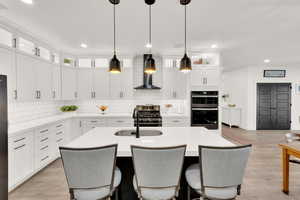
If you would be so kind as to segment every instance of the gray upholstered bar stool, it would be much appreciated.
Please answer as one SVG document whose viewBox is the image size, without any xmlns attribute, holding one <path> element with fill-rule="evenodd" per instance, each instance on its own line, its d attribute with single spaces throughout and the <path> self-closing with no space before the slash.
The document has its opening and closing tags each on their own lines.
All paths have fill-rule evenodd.
<svg viewBox="0 0 300 200">
<path fill-rule="evenodd" d="M 67 180 L 69 188 L 70 196 L 70 200 L 91 200 L 110 199 L 114 192 L 117 188 L 121 181 L 121 174 L 120 170 L 116 166 L 116 162 L 117 144 L 113 145 L 93 148 L 79 149 L 60 147 L 60 151 Z M 117 190 L 116 192 L 116 199 L 117 197 Z"/>
<path fill-rule="evenodd" d="M 135 173 L 133 180 L 133 184 L 136 191 L 140 200 L 175 200 L 178 194 L 182 170 L 186 148 L 186 144 L 182 146 L 171 147 L 161 148 L 152 148 L 132 146 L 131 148 Z"/>
<path fill-rule="evenodd" d="M 195 164 L 190 166 L 186 171 L 186 179 L 189 185 L 188 188 L 188 200 L 190 200 L 190 189 L 193 189 L 203 197 L 203 199 L 216 200 L 230 200 L 235 199 L 237 195 L 239 195 L 244 174 L 247 163 L 251 148 L 251 144 L 246 146 L 232 147 L 213 147 L 199 146 L 199 164 Z"/>
</svg>

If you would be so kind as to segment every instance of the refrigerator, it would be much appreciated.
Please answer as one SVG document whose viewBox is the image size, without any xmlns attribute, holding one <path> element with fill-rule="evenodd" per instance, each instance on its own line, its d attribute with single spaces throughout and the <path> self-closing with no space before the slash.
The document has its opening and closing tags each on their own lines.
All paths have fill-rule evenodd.
<svg viewBox="0 0 300 200">
<path fill-rule="evenodd" d="M 0 199 L 3 200 L 7 200 L 8 198 L 8 131 L 7 110 L 7 77 L 4 75 L 0 75 Z"/>
</svg>

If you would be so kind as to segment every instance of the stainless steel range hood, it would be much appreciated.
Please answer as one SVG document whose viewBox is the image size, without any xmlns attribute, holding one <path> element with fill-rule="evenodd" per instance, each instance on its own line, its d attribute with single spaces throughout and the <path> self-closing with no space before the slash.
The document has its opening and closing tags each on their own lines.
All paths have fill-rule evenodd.
<svg viewBox="0 0 300 200">
<path fill-rule="evenodd" d="M 139 86 L 133 89 L 142 90 L 157 90 L 161 89 L 161 88 L 154 85 L 153 84 L 153 79 L 152 74 L 148 74 L 144 72 L 145 66 L 145 62 L 149 55 L 150 57 L 150 54 L 149 54 L 144 54 L 143 65 L 143 85 Z"/>
</svg>

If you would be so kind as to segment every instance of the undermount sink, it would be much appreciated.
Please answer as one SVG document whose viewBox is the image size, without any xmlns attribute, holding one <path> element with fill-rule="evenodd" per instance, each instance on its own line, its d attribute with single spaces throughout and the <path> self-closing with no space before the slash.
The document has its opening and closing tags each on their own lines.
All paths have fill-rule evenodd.
<svg viewBox="0 0 300 200">
<path fill-rule="evenodd" d="M 139 132 L 140 136 L 159 136 L 163 134 L 161 131 L 157 130 L 140 130 Z M 117 132 L 114 134 L 117 136 L 135 136 L 136 134 L 136 130 L 121 130 Z"/>
</svg>

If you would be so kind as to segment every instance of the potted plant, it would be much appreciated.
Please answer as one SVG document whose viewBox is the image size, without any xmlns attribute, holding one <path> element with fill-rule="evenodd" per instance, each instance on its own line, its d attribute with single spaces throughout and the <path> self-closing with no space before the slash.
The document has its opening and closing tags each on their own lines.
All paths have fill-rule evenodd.
<svg viewBox="0 0 300 200">
<path fill-rule="evenodd" d="M 65 105 L 63 106 L 59 109 L 63 112 L 73 112 L 77 110 L 78 108 L 78 106 L 74 105 Z"/>
</svg>

